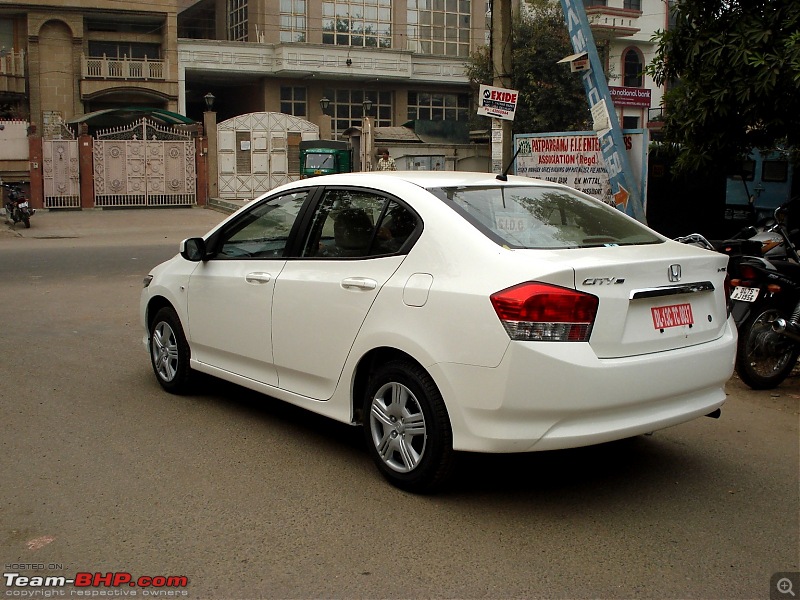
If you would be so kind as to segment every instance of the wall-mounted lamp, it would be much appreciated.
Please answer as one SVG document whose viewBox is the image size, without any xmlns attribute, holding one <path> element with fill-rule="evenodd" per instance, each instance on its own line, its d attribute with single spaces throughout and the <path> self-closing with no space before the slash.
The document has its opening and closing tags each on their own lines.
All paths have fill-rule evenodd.
<svg viewBox="0 0 800 600">
<path fill-rule="evenodd" d="M 213 109 L 214 104 L 215 100 L 215 96 L 213 94 L 209 92 L 204 97 L 204 99 L 206 106 L 207 111 L 211 112 Z"/>
<path fill-rule="evenodd" d="M 352 60 L 349 58 L 347 58 L 346 60 L 346 64 L 349 68 L 352 64 Z"/>
<path fill-rule="evenodd" d="M 323 96 L 320 100 L 319 102 L 321 110 L 322 110 L 323 114 L 327 114 L 327 110 L 330 104 L 330 100 L 325 96 Z"/>
</svg>

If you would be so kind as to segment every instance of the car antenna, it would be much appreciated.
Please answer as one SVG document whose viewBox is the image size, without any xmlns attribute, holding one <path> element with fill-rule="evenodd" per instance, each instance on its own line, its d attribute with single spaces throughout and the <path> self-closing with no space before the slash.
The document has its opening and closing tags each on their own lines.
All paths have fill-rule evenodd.
<svg viewBox="0 0 800 600">
<path fill-rule="evenodd" d="M 507 181 L 508 172 L 513 164 L 522 147 L 520 144 L 517 149 L 508 165 L 502 174 L 498 174 L 495 178 L 501 181 Z"/>
</svg>

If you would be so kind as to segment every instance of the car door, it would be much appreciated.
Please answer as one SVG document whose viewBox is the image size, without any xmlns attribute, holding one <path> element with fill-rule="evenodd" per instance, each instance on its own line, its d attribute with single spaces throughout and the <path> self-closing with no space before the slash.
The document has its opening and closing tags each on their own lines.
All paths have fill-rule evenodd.
<svg viewBox="0 0 800 600">
<path fill-rule="evenodd" d="M 273 363 L 272 340 L 272 303 L 276 280 L 286 263 L 286 253 L 309 193 L 302 191 L 282 195 L 257 203 L 208 240 L 212 258 L 199 264 L 189 280 L 188 297 L 189 334 L 193 359 L 238 375 L 271 385 L 277 385 L 277 373 Z"/>
<path fill-rule="evenodd" d="M 382 287 L 404 260 L 407 249 L 422 228 L 415 214 L 396 200 L 372 191 L 352 189 L 326 189 L 309 222 L 300 253 L 301 257 L 286 264 L 276 282 L 273 309 L 273 352 L 281 388 L 319 400 L 327 400 L 332 396 L 353 343 L 369 310 Z"/>
</svg>

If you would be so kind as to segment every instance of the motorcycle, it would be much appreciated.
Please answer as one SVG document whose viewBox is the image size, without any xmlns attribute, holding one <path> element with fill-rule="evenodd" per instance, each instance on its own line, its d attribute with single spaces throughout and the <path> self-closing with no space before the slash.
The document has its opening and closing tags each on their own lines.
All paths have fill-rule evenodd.
<svg viewBox="0 0 800 600">
<path fill-rule="evenodd" d="M 35 213 L 35 209 L 30 208 L 29 200 L 26 198 L 19 185 L 0 182 L 0 185 L 8 190 L 7 194 L 7 198 L 4 205 L 7 219 L 14 225 L 19 222 L 23 222 L 25 228 L 30 228 L 30 218 Z"/>
<path fill-rule="evenodd" d="M 730 283 L 733 289 L 730 297 L 736 312 L 739 337 L 736 361 L 736 371 L 743 382 L 753 389 L 771 389 L 783 382 L 791 373 L 800 354 L 800 258 L 785 223 L 785 206 L 775 210 L 775 223 L 769 228 L 769 232 L 778 235 L 786 257 L 768 259 L 766 255 L 745 257 L 739 263 Z"/>
</svg>

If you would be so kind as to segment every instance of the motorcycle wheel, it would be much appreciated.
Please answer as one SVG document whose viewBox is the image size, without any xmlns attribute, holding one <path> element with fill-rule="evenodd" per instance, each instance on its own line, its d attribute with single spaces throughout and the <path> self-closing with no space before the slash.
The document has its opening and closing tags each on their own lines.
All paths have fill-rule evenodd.
<svg viewBox="0 0 800 600">
<path fill-rule="evenodd" d="M 743 382 L 753 389 L 770 389 L 776 387 L 786 379 L 792 371 L 800 353 L 800 347 L 789 338 L 772 330 L 772 322 L 782 315 L 775 306 L 768 303 L 752 311 L 750 315 L 740 326 L 736 361 L 736 371 Z"/>
<path fill-rule="evenodd" d="M 29 217 L 23 217 L 23 221 L 25 228 L 30 228 L 30 221 Z"/>
</svg>

